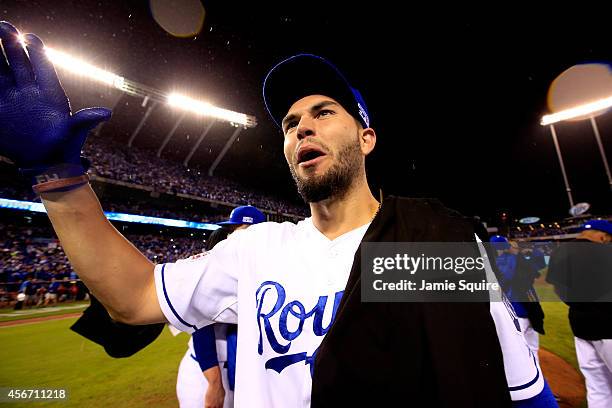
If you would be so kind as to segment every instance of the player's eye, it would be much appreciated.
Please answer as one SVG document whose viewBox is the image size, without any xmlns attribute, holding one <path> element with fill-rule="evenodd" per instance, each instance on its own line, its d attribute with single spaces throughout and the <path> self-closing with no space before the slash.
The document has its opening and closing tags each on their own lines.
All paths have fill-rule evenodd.
<svg viewBox="0 0 612 408">
<path fill-rule="evenodd" d="M 289 121 L 291 122 L 287 122 L 285 126 L 285 133 L 286 133 L 290 130 L 297 126 L 297 121 Z"/>
<path fill-rule="evenodd" d="M 326 116 L 328 116 L 334 113 L 334 111 L 327 109 L 322 109 L 322 110 L 318 112 L 317 117 Z"/>
</svg>

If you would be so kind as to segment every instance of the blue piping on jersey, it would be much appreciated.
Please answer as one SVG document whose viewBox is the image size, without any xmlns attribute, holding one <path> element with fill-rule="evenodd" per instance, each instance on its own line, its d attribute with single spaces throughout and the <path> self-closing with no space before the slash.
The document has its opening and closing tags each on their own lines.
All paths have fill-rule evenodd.
<svg viewBox="0 0 612 408">
<path fill-rule="evenodd" d="M 195 355 L 194 357 L 194 355 L 190 353 L 191 358 L 197 362 L 199 363 L 196 357 Z"/>
<path fill-rule="evenodd" d="M 535 378 L 525 384 L 513 387 L 509 387 L 509 391 L 516 391 L 524 389 L 529 387 L 535 383 L 539 378 L 540 373 L 538 367 L 535 357 L 536 356 L 533 356 L 534 364 L 536 368 L 536 374 Z"/>
<path fill-rule="evenodd" d="M 180 317 L 174 308 L 169 298 L 168 294 L 166 290 L 165 279 L 165 265 L 167 264 L 163 264 L 161 273 L 162 283 L 163 290 L 166 301 L 172 312 L 179 321 L 180 322 L 184 325 L 193 328 L 194 330 L 198 330 L 198 328 L 194 325 L 188 323 Z"/>
</svg>

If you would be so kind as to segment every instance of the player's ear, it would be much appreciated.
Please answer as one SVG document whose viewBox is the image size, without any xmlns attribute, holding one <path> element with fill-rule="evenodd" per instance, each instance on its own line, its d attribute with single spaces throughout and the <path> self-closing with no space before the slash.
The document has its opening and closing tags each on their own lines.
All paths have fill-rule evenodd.
<svg viewBox="0 0 612 408">
<path fill-rule="evenodd" d="M 360 144 L 362 152 L 366 156 L 371 153 L 375 146 L 376 142 L 376 137 L 377 139 L 376 132 L 371 128 L 367 128 L 363 129 L 360 129 L 359 133 L 360 137 Z"/>
</svg>

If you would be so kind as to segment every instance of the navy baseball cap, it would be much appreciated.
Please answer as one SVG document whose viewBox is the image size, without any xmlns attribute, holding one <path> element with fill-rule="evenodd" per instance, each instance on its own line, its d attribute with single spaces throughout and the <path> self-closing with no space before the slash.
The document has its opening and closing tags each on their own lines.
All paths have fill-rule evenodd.
<svg viewBox="0 0 612 408">
<path fill-rule="evenodd" d="M 590 220 L 582 225 L 579 229 L 579 231 L 590 230 L 596 230 L 604 232 L 612 235 L 612 222 L 605 220 Z"/>
<path fill-rule="evenodd" d="M 264 81 L 263 90 L 264 101 L 268 112 L 277 126 L 281 127 L 282 120 L 292 105 L 298 100 L 310 95 L 324 95 L 332 98 L 341 104 L 343 108 L 359 121 L 364 128 L 370 127 L 370 120 L 366 105 L 359 91 L 351 86 L 345 77 L 336 66 L 322 57 L 311 54 L 298 54 L 280 62 L 269 71 Z"/>
<path fill-rule="evenodd" d="M 237 207 L 231 212 L 229 221 L 219 222 L 218 225 L 232 225 L 249 224 L 247 225 L 257 224 L 266 221 L 265 215 L 253 206 L 248 205 L 244 206 Z"/>
</svg>

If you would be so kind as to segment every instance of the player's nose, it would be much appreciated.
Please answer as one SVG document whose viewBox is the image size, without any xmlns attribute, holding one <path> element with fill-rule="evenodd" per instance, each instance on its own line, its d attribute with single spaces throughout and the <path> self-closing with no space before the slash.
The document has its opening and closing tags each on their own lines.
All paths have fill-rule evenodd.
<svg viewBox="0 0 612 408">
<path fill-rule="evenodd" d="M 315 136 L 315 126 L 313 118 L 307 115 L 302 115 L 296 129 L 297 137 L 300 140 L 310 136 Z"/>
</svg>

